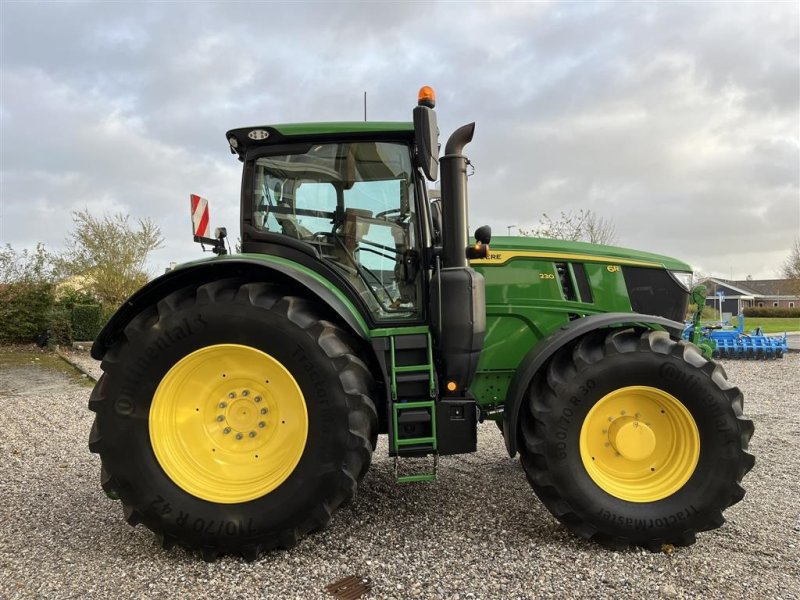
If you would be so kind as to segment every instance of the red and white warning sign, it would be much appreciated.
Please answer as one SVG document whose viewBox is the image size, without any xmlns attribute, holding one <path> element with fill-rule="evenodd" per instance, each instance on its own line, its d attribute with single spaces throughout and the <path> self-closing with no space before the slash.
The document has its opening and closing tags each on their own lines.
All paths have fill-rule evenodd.
<svg viewBox="0 0 800 600">
<path fill-rule="evenodd" d="M 193 232 L 194 236 L 205 237 L 209 237 L 209 217 L 208 200 L 197 195 L 190 194 L 191 204 L 191 208 L 193 228 Z"/>
</svg>

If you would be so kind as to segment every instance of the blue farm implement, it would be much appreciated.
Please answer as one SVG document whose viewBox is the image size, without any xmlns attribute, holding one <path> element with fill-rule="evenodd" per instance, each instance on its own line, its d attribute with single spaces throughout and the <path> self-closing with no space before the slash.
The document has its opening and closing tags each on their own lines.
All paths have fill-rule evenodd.
<svg viewBox="0 0 800 600">
<path fill-rule="evenodd" d="M 706 292 L 705 286 L 699 285 L 692 290 L 692 302 L 698 307 L 691 322 L 687 323 L 683 333 L 683 338 L 692 342 L 699 347 L 707 358 L 764 359 L 781 358 L 788 350 L 787 335 L 770 337 L 763 334 L 760 328 L 745 334 L 744 324 L 745 320 L 744 315 L 739 315 L 737 328 L 725 328 L 719 325 L 701 325 L 700 316 L 704 303 Z"/>
<path fill-rule="evenodd" d="M 712 357 L 727 358 L 762 359 L 781 358 L 788 349 L 787 337 L 785 333 L 781 336 L 770 337 L 763 334 L 760 328 L 750 333 L 744 333 L 744 316 L 739 316 L 738 327 L 734 329 L 709 329 L 702 334 L 715 343 L 715 348 L 712 353 Z"/>
</svg>

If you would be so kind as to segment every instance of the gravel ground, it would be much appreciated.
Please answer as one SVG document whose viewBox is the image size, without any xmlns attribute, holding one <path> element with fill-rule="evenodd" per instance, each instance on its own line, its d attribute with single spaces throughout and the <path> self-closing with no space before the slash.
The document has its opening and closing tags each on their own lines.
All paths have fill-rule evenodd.
<svg viewBox="0 0 800 600">
<path fill-rule="evenodd" d="M 800 378 L 800 353 L 770 362 L 723 361 L 730 377 L 745 391 L 746 409 L 757 425 L 752 447 L 758 462 L 744 483 L 749 492 L 744 501 L 726 512 L 728 522 L 721 529 L 701 535 L 696 545 L 666 555 L 640 551 L 612 552 L 574 538 L 551 517 L 529 488 L 518 461 L 509 459 L 494 424 L 479 427 L 479 453 L 441 459 L 440 480 L 431 484 L 395 485 L 384 438 L 355 503 L 337 513 L 329 529 L 307 538 L 292 550 L 271 553 L 250 564 L 229 556 L 210 564 L 183 550 L 162 551 L 149 530 L 125 524 L 118 503 L 106 499 L 98 483 L 99 459 L 85 447 L 92 417 L 86 406 L 91 386 L 54 357 L 40 354 L 0 352 L 0 454 L 2 458 L 0 521 L 0 598 L 330 598 L 323 590 L 328 583 L 351 574 L 367 575 L 375 583 L 371 598 L 711 597 L 800 598 Z"/>
</svg>

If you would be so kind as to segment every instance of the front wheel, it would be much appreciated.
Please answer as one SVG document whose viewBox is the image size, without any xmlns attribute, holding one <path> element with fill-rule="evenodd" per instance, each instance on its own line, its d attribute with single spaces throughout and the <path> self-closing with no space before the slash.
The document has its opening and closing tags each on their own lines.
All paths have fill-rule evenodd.
<svg viewBox="0 0 800 600">
<path fill-rule="evenodd" d="M 102 365 L 105 372 L 93 392 L 89 407 L 97 413 L 90 440 L 90 449 L 101 455 L 103 488 L 121 499 L 129 523 L 141 522 L 158 534 L 166 547 L 176 543 L 200 550 L 208 560 L 220 553 L 239 553 L 251 559 L 267 548 L 292 546 L 301 535 L 328 525 L 332 512 L 354 496 L 357 482 L 368 468 L 377 433 L 377 417 L 371 394 L 375 385 L 368 368 L 356 355 L 348 334 L 329 320 L 308 299 L 284 294 L 272 285 L 228 279 L 176 292 L 137 315 L 107 354 Z"/>
<path fill-rule="evenodd" d="M 545 372 L 534 379 L 529 390 L 529 403 L 521 418 L 521 459 L 531 485 L 544 504 L 563 523 L 580 536 L 616 547 L 639 545 L 658 550 L 663 544 L 688 545 L 695 542 L 695 533 L 719 527 L 724 521 L 722 511 L 744 497 L 741 480 L 754 464 L 753 456 L 746 452 L 753 429 L 752 421 L 742 417 L 742 393 L 728 382 L 721 366 L 706 360 L 695 345 L 670 339 L 665 332 L 626 330 L 592 333 L 558 352 Z"/>
</svg>

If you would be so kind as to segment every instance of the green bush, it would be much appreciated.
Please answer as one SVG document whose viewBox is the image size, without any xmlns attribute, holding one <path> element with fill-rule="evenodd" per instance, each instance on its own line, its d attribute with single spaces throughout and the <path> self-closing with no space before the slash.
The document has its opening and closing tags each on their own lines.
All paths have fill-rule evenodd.
<svg viewBox="0 0 800 600">
<path fill-rule="evenodd" d="M 117 311 L 120 307 L 116 305 L 103 304 L 101 308 L 101 328 L 106 324 Z"/>
<path fill-rule="evenodd" d="M 800 308 L 760 307 L 749 307 L 743 309 L 744 317 L 758 317 L 767 318 L 771 317 L 780 318 L 800 318 Z"/>
<path fill-rule="evenodd" d="M 71 311 L 75 305 L 94 305 L 98 303 L 94 296 L 88 292 L 66 288 L 58 291 L 56 295 L 56 304 L 65 308 Z"/>
<path fill-rule="evenodd" d="M 71 346 L 73 341 L 71 312 L 65 307 L 55 305 L 50 312 L 48 320 L 48 333 L 47 344 L 50 346 L 58 345 L 63 346 Z"/>
<path fill-rule="evenodd" d="M 53 286 L 48 283 L 35 283 L 25 281 L 5 284 L 0 284 L 0 343 L 24 343 L 35 342 L 41 333 L 47 329 L 53 304 Z"/>
<path fill-rule="evenodd" d="M 75 340 L 84 341 L 94 340 L 101 328 L 101 307 L 97 304 L 75 304 L 72 308 L 71 315 L 72 335 Z"/>
</svg>

